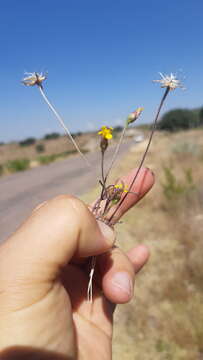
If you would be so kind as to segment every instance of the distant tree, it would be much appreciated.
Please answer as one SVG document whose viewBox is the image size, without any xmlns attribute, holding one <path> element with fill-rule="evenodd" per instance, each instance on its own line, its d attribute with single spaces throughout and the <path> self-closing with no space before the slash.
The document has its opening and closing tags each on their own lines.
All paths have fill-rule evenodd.
<svg viewBox="0 0 203 360">
<path fill-rule="evenodd" d="M 60 137 L 60 134 L 55 132 L 49 134 L 46 134 L 44 137 L 45 140 L 49 140 L 56 139 Z"/>
<path fill-rule="evenodd" d="M 200 107 L 199 114 L 199 126 L 203 126 L 203 106 L 201 109 Z"/>
<path fill-rule="evenodd" d="M 115 126 L 113 129 L 114 134 L 116 132 L 121 132 L 123 129 L 123 127 L 121 126 Z"/>
<path fill-rule="evenodd" d="M 160 121 L 158 125 L 158 129 L 163 130 L 171 131 L 184 130 L 196 127 L 198 126 L 198 117 L 194 111 L 186 109 L 176 109 L 174 110 L 168 111 L 168 112 L 164 114 Z"/>
<path fill-rule="evenodd" d="M 75 135 L 73 136 L 78 137 L 82 135 L 82 133 L 83 132 L 79 131 L 71 135 Z"/>
<path fill-rule="evenodd" d="M 31 138 L 28 138 L 24 140 L 19 142 L 19 145 L 23 147 L 25 146 L 29 146 L 35 144 L 36 140 L 34 137 L 29 137 Z"/>
</svg>

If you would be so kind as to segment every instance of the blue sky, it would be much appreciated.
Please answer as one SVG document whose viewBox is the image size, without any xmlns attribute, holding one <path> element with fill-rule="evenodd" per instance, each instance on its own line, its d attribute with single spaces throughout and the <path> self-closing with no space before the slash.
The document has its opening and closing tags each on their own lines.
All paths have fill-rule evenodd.
<svg viewBox="0 0 203 360">
<path fill-rule="evenodd" d="M 0 118 L 0 141 L 18 140 L 30 136 L 40 137 L 47 133 L 60 130 L 59 126 L 40 96 L 38 89 L 25 87 L 20 82 L 25 71 L 48 71 L 49 75 L 45 85 L 46 93 L 64 118 L 71 131 L 98 129 L 102 125 L 115 125 L 124 120 L 128 113 L 139 106 L 144 106 L 145 110 L 139 122 L 150 122 L 163 91 L 156 84 L 152 83 L 152 79 L 157 79 L 159 70 L 164 73 L 177 72 L 184 81 L 187 91 L 178 89 L 169 95 L 165 110 L 177 107 L 202 107 L 203 99 L 202 93 L 203 51 L 202 41 L 203 35 L 202 15 L 203 11 L 203 0 L 172 0 L 168 1 L 158 0 L 100 0 L 19 0 L 2 0 L 0 6 L 0 71 L 1 75 L 0 90 L 1 97 Z"/>
</svg>

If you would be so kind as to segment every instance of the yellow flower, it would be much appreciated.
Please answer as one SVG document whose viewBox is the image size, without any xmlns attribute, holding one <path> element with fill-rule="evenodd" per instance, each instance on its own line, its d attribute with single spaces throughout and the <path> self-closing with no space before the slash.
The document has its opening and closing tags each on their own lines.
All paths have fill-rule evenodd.
<svg viewBox="0 0 203 360">
<path fill-rule="evenodd" d="M 103 138 L 108 140 L 112 138 L 112 133 L 113 129 L 112 127 L 102 126 L 101 130 L 97 133 L 103 137 Z"/>
<path fill-rule="evenodd" d="M 118 184 L 113 186 L 115 187 L 113 188 L 121 190 L 123 192 L 127 193 L 128 191 L 128 190 L 126 186 L 123 185 L 125 184 Z"/>
</svg>

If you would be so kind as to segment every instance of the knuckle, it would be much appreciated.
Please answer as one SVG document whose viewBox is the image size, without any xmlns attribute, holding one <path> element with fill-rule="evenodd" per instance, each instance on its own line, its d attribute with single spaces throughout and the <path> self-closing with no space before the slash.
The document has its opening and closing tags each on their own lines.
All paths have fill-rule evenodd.
<svg viewBox="0 0 203 360">
<path fill-rule="evenodd" d="M 68 214 L 69 211 L 73 212 L 77 216 L 81 217 L 86 216 L 91 213 L 90 211 L 85 204 L 81 200 L 74 196 L 69 194 L 62 194 L 64 195 L 59 195 L 50 201 L 54 207 L 58 210 L 59 213 L 64 212 Z"/>
</svg>

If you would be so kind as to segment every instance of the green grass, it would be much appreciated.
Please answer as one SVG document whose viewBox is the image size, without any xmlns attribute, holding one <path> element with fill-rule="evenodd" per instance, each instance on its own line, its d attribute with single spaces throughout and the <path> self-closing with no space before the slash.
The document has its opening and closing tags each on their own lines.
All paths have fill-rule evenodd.
<svg viewBox="0 0 203 360">
<path fill-rule="evenodd" d="M 58 154 L 44 155 L 39 156 L 37 159 L 41 165 L 47 165 L 51 163 L 52 162 L 53 162 L 58 159 L 62 159 L 70 155 L 77 153 L 77 151 L 75 150 L 69 150 L 71 151 L 66 151 Z"/>
<path fill-rule="evenodd" d="M 2 176 L 4 172 L 4 167 L 1 163 L 0 165 L 0 176 Z"/>
<path fill-rule="evenodd" d="M 27 170 L 30 166 L 30 160 L 25 158 L 23 159 L 19 159 L 11 160 L 7 162 L 6 167 L 7 168 L 9 172 L 13 173 L 14 172 L 23 171 Z"/>
</svg>

